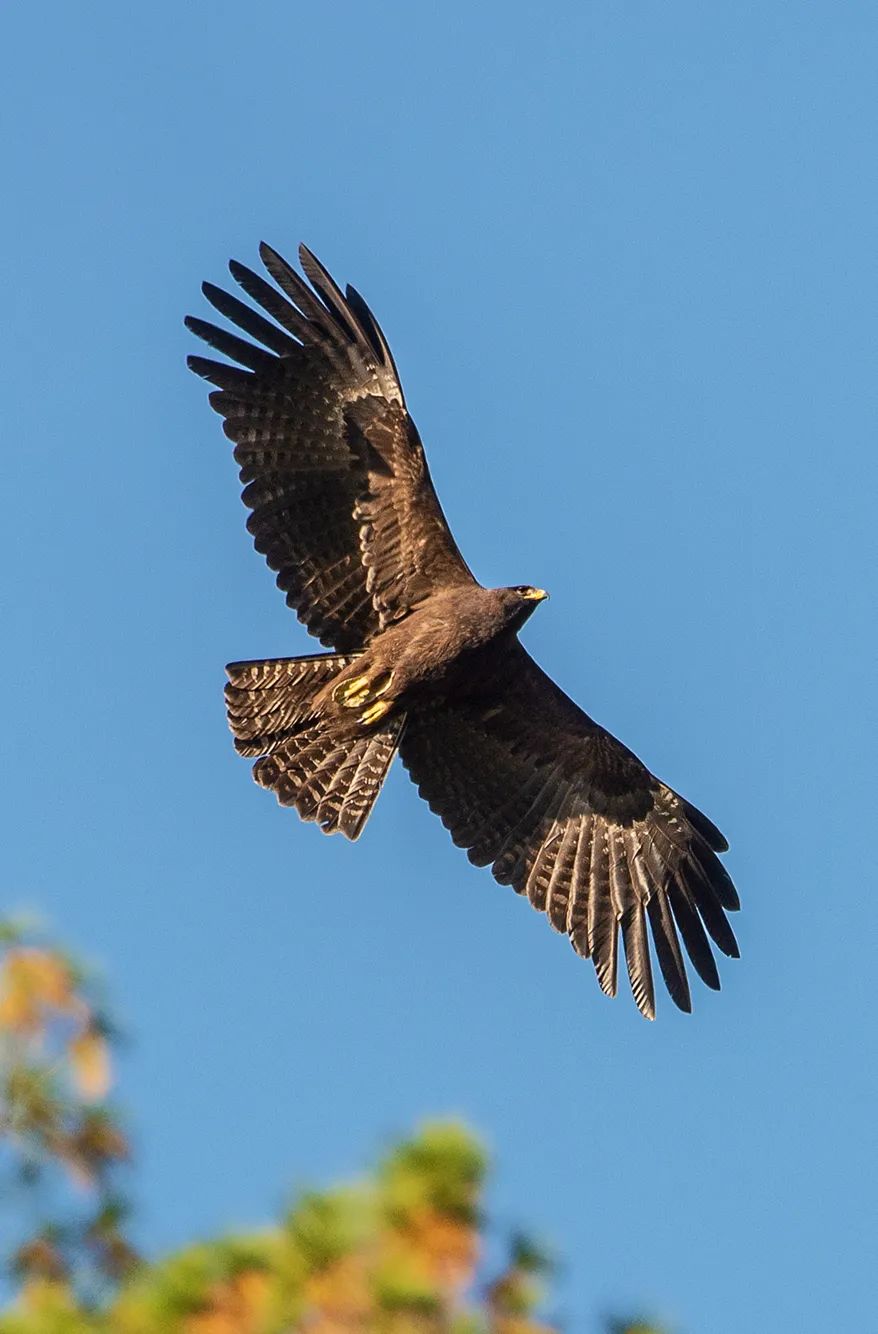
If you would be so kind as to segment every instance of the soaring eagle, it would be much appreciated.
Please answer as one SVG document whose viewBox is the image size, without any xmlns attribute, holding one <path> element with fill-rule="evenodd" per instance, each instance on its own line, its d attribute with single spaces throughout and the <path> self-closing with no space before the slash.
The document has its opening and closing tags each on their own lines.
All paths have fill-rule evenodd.
<svg viewBox="0 0 878 1334">
<path fill-rule="evenodd" d="M 526 896 L 594 967 L 603 992 L 615 995 L 620 934 L 631 987 L 641 1013 L 655 1016 L 647 920 L 661 974 L 676 1005 L 689 1012 L 691 1003 L 680 938 L 699 976 L 712 989 L 721 985 L 708 937 L 728 956 L 739 952 L 725 912 L 740 907 L 735 888 L 717 856 L 728 844 L 710 820 L 646 769 L 636 756 L 577 707 L 543 672 L 519 642 L 518 631 L 547 594 L 535 587 L 483 588 L 467 566 L 444 519 L 387 341 L 364 299 L 350 285 L 342 292 L 311 252 L 302 246 L 298 256 L 307 281 L 274 250 L 262 244 L 260 256 L 276 286 L 236 261 L 229 266 L 233 278 L 264 314 L 209 283 L 202 287 L 208 302 L 255 342 L 191 316 L 187 328 L 236 365 L 192 355 L 189 366 L 216 387 L 209 398 L 235 447 L 251 534 L 300 620 L 331 652 L 314 656 L 236 662 L 227 667 L 226 706 L 237 752 L 255 759 L 254 780 L 325 831 L 359 837 L 397 750 L 419 791 L 475 865 L 490 865 L 496 879 Z"/>
</svg>

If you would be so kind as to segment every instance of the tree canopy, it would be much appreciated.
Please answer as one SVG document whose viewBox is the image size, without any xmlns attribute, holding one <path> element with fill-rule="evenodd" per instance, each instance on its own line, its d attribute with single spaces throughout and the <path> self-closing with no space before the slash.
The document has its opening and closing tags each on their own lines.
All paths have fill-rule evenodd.
<svg viewBox="0 0 878 1334">
<path fill-rule="evenodd" d="M 552 1266 L 543 1248 L 523 1234 L 509 1238 L 492 1267 L 485 1254 L 498 1252 L 482 1207 L 489 1166 L 485 1148 L 471 1130 L 457 1122 L 432 1122 L 389 1147 L 361 1179 L 334 1188 L 301 1191 L 283 1216 L 257 1231 L 200 1241 L 157 1261 L 138 1256 L 128 1236 L 129 1144 L 122 1117 L 112 1101 L 114 1048 L 120 1040 L 93 979 L 74 959 L 25 930 L 6 923 L 0 931 L 0 1169 L 13 1243 L 8 1259 L 9 1300 L 0 1313 L 0 1334 L 359 1334 L 553 1334 L 561 1325 L 550 1317 Z M 614 1320 L 607 1334 L 658 1334 L 646 1325 Z"/>
</svg>

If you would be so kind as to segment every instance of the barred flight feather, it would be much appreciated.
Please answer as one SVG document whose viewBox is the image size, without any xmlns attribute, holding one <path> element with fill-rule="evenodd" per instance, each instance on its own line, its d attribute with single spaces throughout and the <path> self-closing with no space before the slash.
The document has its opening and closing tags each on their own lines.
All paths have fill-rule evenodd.
<svg viewBox="0 0 878 1334">
<path fill-rule="evenodd" d="M 591 890 L 589 876 L 591 860 L 591 846 L 595 828 L 595 818 L 590 812 L 581 816 L 573 874 L 572 889 L 568 904 L 567 920 L 565 925 L 569 940 L 576 952 L 588 958 L 587 924 L 588 918 L 588 904 Z"/>
<path fill-rule="evenodd" d="M 567 821 L 553 869 L 546 888 L 546 899 L 545 912 L 551 924 L 559 931 L 566 930 L 567 912 L 579 836 L 579 824 L 577 820 L 572 819 Z"/>
<path fill-rule="evenodd" d="M 205 297 L 216 310 L 271 351 L 280 356 L 288 355 L 301 345 L 237 298 L 212 284 L 206 282 L 201 285 Z"/>
</svg>

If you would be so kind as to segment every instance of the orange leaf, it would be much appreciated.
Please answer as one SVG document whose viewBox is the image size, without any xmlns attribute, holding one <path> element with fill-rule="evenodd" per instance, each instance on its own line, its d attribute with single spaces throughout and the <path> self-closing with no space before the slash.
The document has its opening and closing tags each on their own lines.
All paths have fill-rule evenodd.
<svg viewBox="0 0 878 1334">
<path fill-rule="evenodd" d="M 345 1256 L 309 1277 L 306 1282 L 304 1295 L 315 1317 L 320 1316 L 330 1320 L 345 1321 L 361 1326 L 371 1307 L 371 1298 L 365 1257 L 353 1254 Z"/>
<path fill-rule="evenodd" d="M 227 1281 L 216 1284 L 212 1290 L 203 1309 L 188 1316 L 184 1324 L 186 1334 L 257 1334 L 264 1329 L 269 1306 L 270 1284 L 268 1274 L 258 1270 L 249 1270 L 240 1273 Z"/>
<path fill-rule="evenodd" d="M 79 1012 L 81 1005 L 74 993 L 70 970 L 64 961 L 49 951 L 26 947 L 22 947 L 8 952 L 0 978 L 0 1026 L 14 1031 L 28 1033 L 36 1031 L 42 1026 L 45 1008 L 50 1008 L 75 1013 Z"/>
<path fill-rule="evenodd" d="M 81 1095 L 89 1101 L 97 1101 L 106 1096 L 111 1082 L 109 1052 L 105 1039 L 92 1029 L 86 1029 L 69 1043 L 69 1053 L 75 1084 Z"/>
</svg>

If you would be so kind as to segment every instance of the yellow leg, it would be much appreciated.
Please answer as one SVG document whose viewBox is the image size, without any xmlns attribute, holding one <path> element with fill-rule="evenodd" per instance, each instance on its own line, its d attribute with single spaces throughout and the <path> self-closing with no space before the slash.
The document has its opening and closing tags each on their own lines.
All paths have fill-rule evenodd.
<svg viewBox="0 0 878 1334">
<path fill-rule="evenodd" d="M 392 703 L 384 700 L 380 700 L 370 705 L 360 716 L 360 722 L 364 725 L 371 725 L 379 720 L 387 714 L 392 707 Z"/>
</svg>

